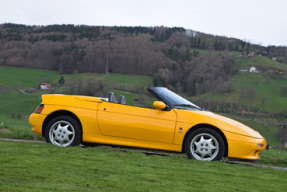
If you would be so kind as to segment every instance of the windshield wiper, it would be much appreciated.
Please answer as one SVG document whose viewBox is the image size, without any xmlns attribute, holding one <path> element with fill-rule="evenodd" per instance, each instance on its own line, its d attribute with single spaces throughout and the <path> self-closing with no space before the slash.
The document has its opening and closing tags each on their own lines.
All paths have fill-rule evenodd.
<svg viewBox="0 0 287 192">
<path fill-rule="evenodd" d="M 179 107 L 184 107 L 197 109 L 200 110 L 204 110 L 201 108 L 193 105 L 187 104 L 175 104 L 174 107 L 178 106 Z"/>
</svg>

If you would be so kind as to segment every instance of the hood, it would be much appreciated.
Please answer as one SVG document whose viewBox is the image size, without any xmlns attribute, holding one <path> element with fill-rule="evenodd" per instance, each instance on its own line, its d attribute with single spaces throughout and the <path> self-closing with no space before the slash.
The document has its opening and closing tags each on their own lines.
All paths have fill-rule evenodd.
<svg viewBox="0 0 287 192">
<path fill-rule="evenodd" d="M 214 126 L 220 129 L 220 130 L 234 133 L 246 136 L 260 139 L 263 138 L 260 134 L 260 133 L 249 127 L 239 122 L 229 118 L 210 112 L 206 111 L 191 111 L 176 109 L 176 111 L 178 115 L 178 121 L 187 123 L 198 124 L 209 124 Z"/>
</svg>

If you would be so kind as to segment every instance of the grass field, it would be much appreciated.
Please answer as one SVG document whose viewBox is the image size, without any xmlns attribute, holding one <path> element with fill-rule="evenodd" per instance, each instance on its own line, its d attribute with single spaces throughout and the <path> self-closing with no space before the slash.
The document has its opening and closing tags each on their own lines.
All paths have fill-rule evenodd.
<svg viewBox="0 0 287 192">
<path fill-rule="evenodd" d="M 196 49 L 194 50 L 199 52 L 199 54 L 211 54 L 216 55 L 224 53 L 226 51 L 219 51 L 211 50 L 213 51 L 202 49 Z M 241 52 L 232 51 L 228 51 L 227 53 L 232 56 L 236 56 L 241 54 Z"/>
<path fill-rule="evenodd" d="M 234 76 L 228 81 L 221 86 L 227 86 L 232 87 L 233 91 L 231 92 L 225 92 L 221 93 L 220 91 L 216 90 L 207 94 L 206 93 L 206 97 L 212 100 L 218 101 L 222 101 L 237 104 L 241 104 L 246 106 L 250 106 L 254 108 L 260 109 L 271 112 L 276 112 L 281 111 L 287 109 L 287 99 L 286 95 L 282 89 L 287 86 L 286 81 L 287 76 L 284 74 L 281 75 L 277 74 L 277 76 L 271 71 L 261 71 L 259 67 L 259 73 L 240 73 Z M 287 71 L 287 65 L 273 60 L 267 57 L 261 56 L 256 56 L 252 57 L 236 57 L 235 61 L 240 67 L 240 69 L 249 69 L 250 66 L 265 66 L 280 70 Z M 249 90 L 245 93 L 252 91 L 254 95 L 247 97 L 249 96 L 245 94 L 241 95 L 244 90 Z M 234 54 L 236 53 L 231 52 L 230 54 Z M 202 96 L 196 96 L 201 98 Z M 245 98 L 242 100 L 243 96 Z"/>
<path fill-rule="evenodd" d="M 41 102 L 40 95 L 29 95 L 20 93 L 17 89 L 25 89 L 30 88 L 48 80 L 50 81 L 60 78 L 60 75 L 55 72 L 30 69 L 23 68 L 19 68 L 0 66 L 0 87 L 4 87 L 6 89 L 0 90 L 0 124 L 2 122 L 11 126 L 20 126 L 25 128 L 29 126 L 27 120 L 27 119 L 16 118 L 12 118 L 13 115 L 19 115 L 23 118 L 33 112 L 39 103 Z"/>
<path fill-rule="evenodd" d="M 287 150 L 285 149 L 276 149 L 270 148 L 272 149 L 262 151 L 260 154 L 261 159 L 260 159 L 258 163 L 261 164 L 277 166 L 283 167 L 287 167 Z"/>
<path fill-rule="evenodd" d="M 262 107 L 262 109 L 271 112 L 276 112 L 281 111 L 287 109 L 287 97 L 283 93 L 283 89 L 286 85 L 286 80 L 280 79 L 275 79 L 269 78 L 265 75 L 261 73 L 242 73 L 237 75 L 236 75 L 230 79 L 228 83 L 234 88 L 234 91 L 230 93 L 225 93 L 223 94 L 216 92 L 209 93 L 207 97 L 213 100 L 224 101 L 232 103 L 240 103 L 240 99 L 242 90 L 245 89 L 252 90 L 254 93 L 254 97 L 248 99 L 248 95 L 244 95 L 245 99 L 242 103 L 244 105 L 252 104 L 252 106 L 258 109 Z M 265 100 L 262 106 L 263 99 Z"/>
<path fill-rule="evenodd" d="M 140 88 L 148 88 L 152 81 L 151 77 L 135 75 L 128 75 L 112 74 L 108 75 L 87 73 L 83 74 L 68 74 L 62 75 L 55 72 L 38 70 L 33 69 L 19 68 L 0 66 L 0 124 L 3 123 L 15 129 L 20 126 L 24 128 L 29 127 L 27 119 L 30 114 L 34 111 L 41 101 L 41 94 L 49 94 L 49 91 L 40 91 L 33 95 L 24 94 L 19 92 L 19 89 L 26 89 L 31 88 L 41 83 L 45 82 L 57 84 L 59 79 L 64 76 L 66 83 L 88 79 L 94 77 L 103 79 L 103 81 L 109 83 L 117 96 L 123 93 L 126 97 L 128 104 L 135 105 L 134 99 L 140 97 L 137 93 L 125 92 L 118 90 L 114 90 L 120 88 L 124 90 L 129 89 L 135 91 Z M 58 89 L 60 90 L 54 90 L 53 93 L 67 93 L 70 91 Z M 12 116 L 21 116 L 21 118 L 12 118 Z"/>
<path fill-rule="evenodd" d="M 248 69 L 250 65 L 251 66 L 266 66 L 275 68 L 285 70 L 287 70 L 287 65 L 282 63 L 280 63 L 271 59 L 267 57 L 259 56 L 255 56 L 250 58 L 242 57 L 236 58 L 237 62 L 241 63 L 241 69 Z"/>
<path fill-rule="evenodd" d="M 0 66 L 0 86 L 4 86 L 14 89 L 12 90 L 17 90 L 20 88 L 30 88 L 44 82 L 49 81 L 56 81 L 62 76 L 58 74 L 58 73 L 50 71 L 45 71 L 33 69 L 24 68 L 20 68 L 10 67 Z"/>
<path fill-rule="evenodd" d="M 236 75 L 231 81 L 237 91 L 234 93 L 237 95 L 237 99 L 239 100 L 240 92 L 240 90 L 248 87 L 254 89 L 256 94 L 255 98 L 254 102 L 255 101 L 254 105 L 258 108 L 262 106 L 262 102 L 265 97 L 265 101 L 264 104 L 262 108 L 265 110 L 273 112 L 286 109 L 287 107 L 287 100 L 285 95 L 283 95 L 283 91 L 282 90 L 285 85 L 286 87 L 286 80 L 283 80 L 267 78 L 262 74 L 243 73 L 245 74 Z"/>
<path fill-rule="evenodd" d="M 0 191 L 110 191 L 281 191 L 285 191 L 287 187 L 286 179 L 286 171 L 267 168 L 250 167 L 242 165 L 234 165 L 221 162 L 202 162 L 188 159 L 183 157 L 163 156 L 153 156 L 135 152 L 126 152 L 96 148 L 83 148 L 79 147 L 61 148 L 47 144 L 37 143 L 24 143 L 5 141 L 0 141 Z"/>
</svg>

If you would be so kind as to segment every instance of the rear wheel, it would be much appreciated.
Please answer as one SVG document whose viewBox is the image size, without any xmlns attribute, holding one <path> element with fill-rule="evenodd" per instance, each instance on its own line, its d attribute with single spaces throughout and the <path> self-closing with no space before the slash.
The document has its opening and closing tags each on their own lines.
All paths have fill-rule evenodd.
<svg viewBox="0 0 287 192">
<path fill-rule="evenodd" d="M 185 145 L 185 149 L 187 154 L 189 158 L 193 158 L 199 160 L 206 161 L 210 161 L 221 160 L 224 154 L 224 150 L 225 148 L 223 139 L 220 134 L 215 131 L 215 130 L 208 128 L 202 128 L 196 130 L 190 134 L 187 138 Z"/>
<path fill-rule="evenodd" d="M 47 126 L 45 130 L 45 136 L 46 142 L 51 143 L 55 145 L 63 147 L 80 145 L 79 144 L 81 140 L 82 133 L 81 135 L 81 128 L 78 122 L 73 118 L 69 116 L 60 116 L 51 120 L 47 125 Z"/>
</svg>

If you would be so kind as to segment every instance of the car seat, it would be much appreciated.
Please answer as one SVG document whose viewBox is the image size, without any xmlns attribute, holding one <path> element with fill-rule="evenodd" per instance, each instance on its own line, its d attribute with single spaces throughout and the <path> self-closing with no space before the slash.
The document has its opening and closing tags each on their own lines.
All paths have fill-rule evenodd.
<svg viewBox="0 0 287 192">
<path fill-rule="evenodd" d="M 122 104 L 126 105 L 126 101 L 125 96 L 121 95 L 118 97 L 118 104 Z"/>
<path fill-rule="evenodd" d="M 116 99 L 114 93 L 112 92 L 108 92 L 107 94 L 108 102 L 116 103 Z"/>
</svg>

